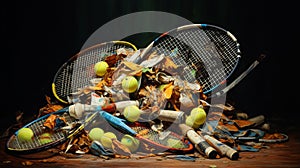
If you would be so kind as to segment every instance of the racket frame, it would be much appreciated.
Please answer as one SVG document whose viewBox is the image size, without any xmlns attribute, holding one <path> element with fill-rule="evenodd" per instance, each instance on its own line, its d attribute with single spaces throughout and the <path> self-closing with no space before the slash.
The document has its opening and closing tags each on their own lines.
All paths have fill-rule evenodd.
<svg viewBox="0 0 300 168">
<path fill-rule="evenodd" d="M 230 71 L 223 80 L 216 84 L 211 86 L 209 89 L 205 89 L 205 88 L 207 84 L 206 81 L 203 85 L 203 93 L 206 94 L 210 93 L 221 85 L 225 83 L 226 79 L 227 79 L 232 75 L 238 64 L 241 57 L 240 45 L 238 42 L 236 37 L 230 32 L 218 26 L 209 24 L 187 24 L 189 25 L 184 25 L 170 30 L 162 34 L 151 42 L 142 52 L 141 54 L 141 58 L 145 58 L 147 54 L 148 55 L 151 54 L 151 49 L 152 49 L 159 45 L 159 41 L 169 35 L 175 32 L 176 33 L 181 31 L 185 31 L 191 29 L 197 28 L 201 29 L 205 29 L 210 28 L 219 30 L 224 33 L 231 39 L 233 43 L 235 43 L 236 50 L 235 53 L 236 57 L 234 58 L 236 59 L 234 64 Z M 202 82 L 203 81 L 199 81 L 201 85 Z M 176 35 L 175 38 L 177 38 Z"/>
<path fill-rule="evenodd" d="M 55 137 L 59 134 L 60 134 L 60 138 L 51 142 L 43 144 L 40 143 L 42 142 L 38 142 L 33 140 L 38 140 L 38 136 L 46 132 L 34 132 L 34 138 L 31 143 L 37 144 L 42 144 L 36 147 L 28 149 L 14 148 L 10 145 L 15 142 L 15 143 L 19 143 L 17 136 L 18 132 L 20 129 L 15 132 L 9 139 L 6 144 L 6 147 L 8 151 L 20 154 L 26 154 L 40 152 L 40 151 L 55 147 L 56 146 L 65 142 L 69 139 L 73 138 L 74 137 L 79 133 L 89 124 L 97 117 L 98 113 L 93 113 L 88 116 L 85 117 L 84 121 L 80 123 L 80 125 L 68 131 L 64 130 L 58 130 L 53 133 L 55 133 Z M 62 109 L 48 114 L 38 118 L 29 123 L 22 127 L 23 128 L 27 127 L 28 128 L 33 127 L 31 126 L 38 127 L 33 125 L 35 124 L 46 119 L 51 115 L 60 115 L 67 114 L 68 116 L 69 117 L 73 119 L 74 123 L 79 121 L 74 118 L 73 118 L 69 115 L 69 106 Z M 42 125 L 37 125 L 40 126 Z"/>
<path fill-rule="evenodd" d="M 40 122 L 41 122 L 42 125 L 44 121 L 51 115 L 62 115 L 67 112 L 68 112 L 68 107 L 61 109 L 52 113 L 49 113 L 34 120 L 25 125 L 14 133 L 14 134 L 10 136 L 10 137 L 6 143 L 6 149 L 11 152 L 23 154 L 30 153 L 39 152 L 39 151 L 48 149 L 57 145 L 65 141 L 67 139 L 63 138 L 60 138 L 56 140 L 49 143 L 43 145 L 43 144 L 37 147 L 29 148 L 28 149 L 22 148 L 24 149 L 21 148 L 22 142 L 19 142 L 17 138 L 18 131 L 23 128 L 30 128 L 34 126 L 35 127 L 34 125 Z M 33 140 L 36 140 L 40 134 L 44 133 L 43 130 L 37 130 L 41 132 L 37 132 L 36 130 L 37 129 L 32 129 L 34 132 L 34 136 L 35 136 Z M 15 145 L 20 147 L 18 148 L 14 147 L 13 148 L 12 143 L 18 143 Z M 64 133 L 59 136 L 65 137 L 65 135 Z M 40 127 L 41 127 L 41 125 L 37 125 Z"/>
</svg>

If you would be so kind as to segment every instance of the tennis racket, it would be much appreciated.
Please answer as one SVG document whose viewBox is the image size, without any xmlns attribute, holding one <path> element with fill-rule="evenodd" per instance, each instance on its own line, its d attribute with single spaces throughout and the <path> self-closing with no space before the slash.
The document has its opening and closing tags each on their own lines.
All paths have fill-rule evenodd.
<svg viewBox="0 0 300 168">
<path fill-rule="evenodd" d="M 235 140 L 244 141 L 252 141 L 256 142 L 271 143 L 279 143 L 288 141 L 289 138 L 287 134 L 283 133 L 273 133 L 275 134 L 270 134 L 270 136 L 265 136 L 260 138 L 256 137 L 240 137 L 232 136 L 231 138 Z M 268 138 L 269 137 L 271 138 Z"/>
<path fill-rule="evenodd" d="M 255 136 L 235 136 L 231 135 L 223 134 L 216 133 L 212 134 L 211 135 L 219 139 L 230 139 L 242 142 L 253 142 L 270 143 L 279 143 L 288 141 L 289 138 L 287 134 L 283 133 L 280 133 L 277 132 L 273 133 L 267 133 L 262 136 L 263 137 Z"/>
<path fill-rule="evenodd" d="M 68 95 L 71 93 L 76 92 L 78 88 L 82 88 L 89 85 L 91 79 L 96 77 L 93 68 L 94 68 L 94 64 L 100 61 L 103 61 L 106 57 L 111 55 L 116 54 L 116 50 L 122 48 L 131 49 L 134 51 L 138 49 L 132 44 L 126 41 L 109 41 L 111 42 L 106 42 L 95 45 L 85 49 L 81 51 L 72 57 L 59 68 L 54 77 L 52 84 L 52 91 L 56 99 L 65 104 L 69 104 L 68 99 Z"/>
<path fill-rule="evenodd" d="M 147 144 L 155 149 L 155 152 L 162 152 L 166 151 L 178 153 L 187 153 L 192 151 L 194 147 L 193 148 L 193 144 L 182 136 L 170 130 L 161 132 L 160 133 L 151 129 L 151 127 L 148 123 L 140 122 L 124 123 L 127 121 L 120 118 L 114 116 L 104 111 L 99 111 L 100 115 L 114 128 L 122 133 L 130 135 Z"/>
<path fill-rule="evenodd" d="M 6 144 L 8 151 L 13 152 L 19 154 L 26 154 L 33 153 L 45 150 L 56 146 L 62 143 L 75 136 L 89 124 L 97 115 L 97 113 L 93 113 L 89 116 L 81 123 L 69 114 L 69 107 L 65 107 L 65 108 L 49 114 L 43 116 L 23 126 L 23 128 L 30 128 L 34 134 L 33 138 L 29 141 L 20 141 L 17 136 L 20 129 L 13 134 L 8 140 Z M 71 129 L 57 129 L 56 131 L 52 131 L 48 129 L 45 129 L 44 124 L 50 115 L 56 115 L 65 119 L 66 123 L 66 126 L 71 125 L 75 125 L 74 127 L 72 126 Z M 50 133 L 47 136 L 47 141 L 43 141 L 42 135 L 45 133 Z"/>
<path fill-rule="evenodd" d="M 184 67 L 182 71 L 180 71 L 181 77 L 188 82 L 193 82 L 198 81 L 203 87 L 202 89 L 204 94 L 208 94 L 224 82 L 233 72 L 237 66 L 240 58 L 241 57 L 240 46 L 235 36 L 228 31 L 218 26 L 206 24 L 189 24 L 176 28 L 164 33 L 158 37 L 152 42 L 142 51 L 141 56 L 142 60 L 147 58 L 150 55 L 155 52 L 159 55 L 163 54 L 166 56 L 170 56 L 175 64 L 179 66 Z"/>
</svg>

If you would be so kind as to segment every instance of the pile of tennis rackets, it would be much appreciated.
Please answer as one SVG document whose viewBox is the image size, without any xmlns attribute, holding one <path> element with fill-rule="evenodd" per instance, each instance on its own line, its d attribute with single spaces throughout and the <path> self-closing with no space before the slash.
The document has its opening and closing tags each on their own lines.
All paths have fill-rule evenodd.
<svg viewBox="0 0 300 168">
<path fill-rule="evenodd" d="M 92 127 L 104 121 L 122 134 L 129 134 L 156 150 L 156 152 L 167 151 L 178 153 L 188 153 L 193 151 L 194 147 L 187 137 L 179 131 L 174 119 L 173 113 L 167 113 L 171 116 L 163 116 L 154 112 L 152 106 L 158 107 L 163 110 L 167 110 L 180 112 L 187 110 L 173 101 L 159 102 L 160 94 L 153 87 L 147 86 L 156 83 L 167 85 L 171 82 L 176 83 L 185 93 L 197 98 L 190 100 L 195 104 L 185 107 L 189 109 L 201 105 L 200 99 L 217 97 L 226 93 L 248 74 L 261 61 L 261 57 L 253 63 L 250 67 L 228 86 L 218 90 L 233 73 L 237 66 L 241 57 L 240 45 L 234 35 L 220 27 L 207 24 L 190 24 L 173 29 L 159 36 L 144 49 L 137 49 L 134 44 L 126 41 L 114 41 L 98 44 L 83 50 L 72 57 L 61 66 L 55 75 L 52 85 L 53 94 L 59 102 L 65 104 L 66 107 L 53 113 L 45 115 L 23 126 L 31 129 L 34 133 L 32 140 L 24 142 L 19 140 L 17 130 L 9 139 L 6 146 L 9 151 L 27 153 L 36 152 L 54 147 L 71 139 L 81 131 Z M 95 64 L 100 61 L 105 61 L 110 55 L 117 59 L 112 65 L 112 71 L 117 72 L 108 78 L 113 80 L 108 87 L 103 84 L 91 86 L 91 81 L 96 79 L 98 83 L 104 80 L 96 76 L 93 69 Z M 145 93 L 141 97 L 137 92 L 130 94 L 121 91 L 121 87 L 111 87 L 123 74 L 137 74 L 141 74 L 139 80 L 139 89 L 144 89 Z M 124 108 L 123 100 L 130 101 L 137 101 L 139 107 L 146 111 L 151 111 L 149 115 L 135 122 L 129 122 L 121 115 Z M 70 95 L 80 95 L 86 99 L 75 100 L 79 103 L 90 105 L 91 97 L 87 92 L 97 94 L 106 104 L 94 106 L 93 110 L 77 110 L 74 117 L 74 101 L 70 101 Z M 64 119 L 64 125 L 54 130 L 45 127 L 45 122 L 52 114 Z M 49 141 L 45 143 L 39 137 L 45 133 L 49 133 Z M 122 57 L 118 57 L 118 50 L 127 51 L 128 55 L 122 53 Z M 118 100 L 119 96 L 110 99 L 113 94 L 118 95 L 123 95 L 123 99 Z M 175 113 L 175 119 L 180 120 L 180 116 Z M 180 88 L 176 92 L 180 94 Z M 103 90 L 98 89 L 99 85 Z"/>
</svg>

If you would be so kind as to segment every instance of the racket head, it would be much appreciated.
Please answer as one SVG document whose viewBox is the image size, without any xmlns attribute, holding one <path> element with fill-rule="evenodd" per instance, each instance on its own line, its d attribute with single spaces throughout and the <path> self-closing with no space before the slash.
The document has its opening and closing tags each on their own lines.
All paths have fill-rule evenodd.
<svg viewBox="0 0 300 168">
<path fill-rule="evenodd" d="M 23 128 L 30 128 L 33 132 L 34 134 L 32 140 L 28 141 L 20 141 L 17 136 L 18 132 L 21 128 L 14 133 L 14 134 L 10 136 L 6 143 L 6 150 L 15 154 L 27 154 L 44 151 L 45 150 L 53 147 L 57 145 L 62 143 L 67 140 L 68 133 L 65 131 L 59 131 L 49 132 L 49 130 L 45 129 L 44 129 L 43 125 L 49 116 L 53 114 L 63 118 L 69 123 L 71 123 L 76 120 L 70 116 L 68 112 L 68 108 L 64 108 L 62 109 L 57 111 L 43 116 L 34 120 L 22 127 Z M 43 142 L 41 138 L 41 135 L 45 133 L 49 133 L 48 140 Z"/>
<path fill-rule="evenodd" d="M 194 148 L 193 144 L 187 139 L 183 135 L 179 135 L 179 134 L 171 130 L 166 130 L 162 132 L 159 132 L 152 129 L 150 124 L 145 122 L 132 122 L 134 123 L 129 123 L 128 126 L 137 133 L 135 137 L 141 141 L 148 144 L 149 145 L 155 150 L 154 152 L 158 153 L 168 151 L 174 153 L 191 153 Z"/>
<path fill-rule="evenodd" d="M 209 93 L 223 83 L 232 74 L 238 63 L 241 56 L 240 46 L 234 35 L 228 31 L 218 26 L 207 24 L 189 24 L 176 28 L 164 33 L 158 37 L 144 49 L 141 55 L 144 59 L 153 52 L 157 52 L 158 55 L 163 54 L 167 56 L 171 56 L 172 60 L 179 66 L 185 67 L 180 73 L 184 80 L 191 82 L 198 81 L 203 87 L 202 89 L 205 94 Z"/>
<path fill-rule="evenodd" d="M 94 45 L 81 51 L 72 57 L 59 68 L 54 77 L 52 84 L 52 91 L 55 98 L 61 102 L 65 104 L 69 104 L 68 101 L 68 96 L 70 93 L 78 91 L 77 89 L 89 85 L 91 79 L 96 77 L 93 70 L 94 64 L 105 59 L 105 57 L 116 53 L 116 50 L 122 48 L 128 49 L 132 49 L 133 51 L 137 50 L 136 46 L 129 42 L 125 41 L 110 41 Z"/>
</svg>

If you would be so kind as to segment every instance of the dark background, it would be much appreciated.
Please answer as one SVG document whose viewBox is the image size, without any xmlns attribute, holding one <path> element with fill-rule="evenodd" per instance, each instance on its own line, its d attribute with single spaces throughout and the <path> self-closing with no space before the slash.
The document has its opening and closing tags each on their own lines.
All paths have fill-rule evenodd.
<svg viewBox="0 0 300 168">
<path fill-rule="evenodd" d="M 59 67 L 69 58 L 81 50 L 82 46 L 92 33 L 106 23 L 118 17 L 138 11 L 160 11 L 172 13 L 185 18 L 194 23 L 206 23 L 218 25 L 228 30 L 234 34 L 241 45 L 242 55 L 236 74 L 247 68 L 259 54 L 266 53 L 268 57 L 238 85 L 228 93 L 228 98 L 234 101 L 236 107 L 252 116 L 264 114 L 269 121 L 280 119 L 284 124 L 291 124 L 296 120 L 295 116 L 298 112 L 296 97 L 297 85 L 296 59 L 298 55 L 296 45 L 298 43 L 296 31 L 299 19 L 296 17 L 298 12 L 297 6 L 290 1 L 269 1 L 253 0 L 249 1 L 229 0 L 193 0 L 153 1 L 137 0 L 127 1 L 123 0 L 93 1 L 11 1 L 1 5 L 1 57 L 2 61 L 1 72 L 1 81 L 2 87 L 0 116 L 1 120 L 1 131 L 14 123 L 15 113 L 22 110 L 27 117 L 38 113 L 39 108 L 43 107 L 46 103 L 45 95 L 52 96 L 51 85 L 54 76 Z M 145 47 L 154 39 L 148 36 L 138 35 L 134 38 L 130 38 L 131 42 L 139 48 Z"/>
</svg>

